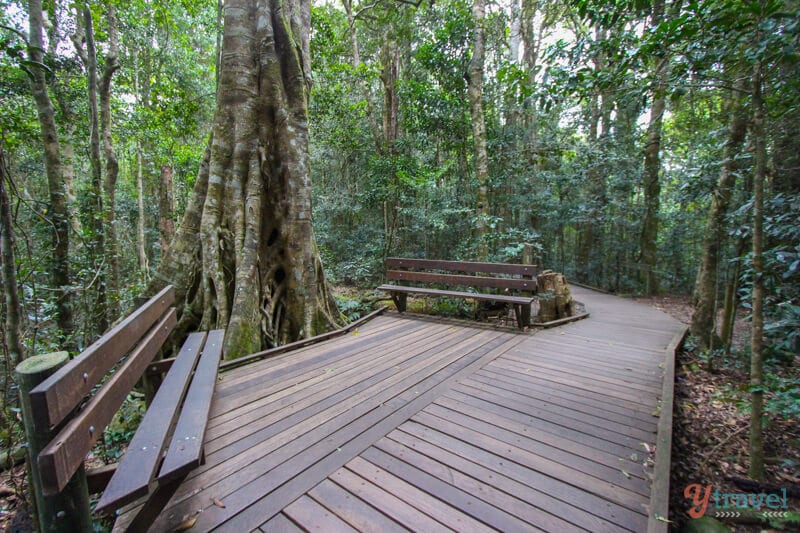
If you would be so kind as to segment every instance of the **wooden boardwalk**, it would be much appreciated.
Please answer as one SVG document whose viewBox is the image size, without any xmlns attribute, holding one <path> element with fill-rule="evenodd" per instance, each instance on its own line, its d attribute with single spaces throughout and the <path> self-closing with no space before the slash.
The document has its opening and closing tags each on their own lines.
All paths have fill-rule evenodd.
<svg viewBox="0 0 800 533">
<path fill-rule="evenodd" d="M 190 531 L 392 531 L 645 531 L 652 484 L 642 465 L 656 439 L 665 349 L 684 329 L 682 324 L 647 306 L 574 287 L 575 298 L 585 303 L 592 317 L 559 328 L 523 334 L 388 313 L 369 322 L 354 333 L 221 374 L 214 397 L 206 440 L 206 463 L 188 477 L 154 525 L 151 531 L 171 531 L 188 518 L 197 519 Z M 122 529 L 128 515 L 122 514 L 116 528 Z"/>
</svg>

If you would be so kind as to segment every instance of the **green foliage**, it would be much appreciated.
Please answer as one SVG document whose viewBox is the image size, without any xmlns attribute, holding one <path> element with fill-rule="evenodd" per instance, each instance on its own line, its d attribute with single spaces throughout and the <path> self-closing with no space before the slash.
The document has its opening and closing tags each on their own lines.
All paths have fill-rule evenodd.
<svg viewBox="0 0 800 533">
<path fill-rule="evenodd" d="M 354 321 L 370 313 L 373 309 L 371 304 L 365 302 L 359 298 L 344 294 L 335 294 L 336 303 L 339 310 L 343 317 L 349 322 Z"/>
<path fill-rule="evenodd" d="M 104 431 L 102 441 L 96 446 L 95 450 L 106 463 L 117 462 L 121 456 L 125 447 L 129 443 L 140 423 L 145 410 L 145 404 L 141 394 L 134 392 L 129 395 Z"/>
</svg>

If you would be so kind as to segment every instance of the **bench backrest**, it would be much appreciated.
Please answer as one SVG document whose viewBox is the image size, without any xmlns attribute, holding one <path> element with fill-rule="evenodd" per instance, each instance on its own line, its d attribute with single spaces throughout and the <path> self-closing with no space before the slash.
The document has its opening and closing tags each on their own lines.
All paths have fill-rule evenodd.
<svg viewBox="0 0 800 533">
<path fill-rule="evenodd" d="M 445 261 L 437 260 L 396 258 L 387 258 L 386 262 L 387 270 L 387 279 L 393 281 L 418 282 L 462 286 L 474 286 L 501 289 L 507 289 L 525 291 L 536 291 L 536 265 L 530 265 L 480 262 Z M 476 274 L 498 274 L 506 277 L 474 275 Z"/>
<path fill-rule="evenodd" d="M 33 421 L 36 427 L 42 429 L 52 429 L 63 424 L 56 437 L 43 449 L 38 458 L 44 494 L 51 495 L 61 492 L 120 407 L 149 364 L 162 347 L 176 325 L 176 312 L 172 306 L 175 298 L 173 288 L 168 286 L 30 392 Z M 84 400 L 127 353 L 126 358 L 95 393 L 82 405 Z M 79 405 L 81 409 L 72 417 Z"/>
</svg>

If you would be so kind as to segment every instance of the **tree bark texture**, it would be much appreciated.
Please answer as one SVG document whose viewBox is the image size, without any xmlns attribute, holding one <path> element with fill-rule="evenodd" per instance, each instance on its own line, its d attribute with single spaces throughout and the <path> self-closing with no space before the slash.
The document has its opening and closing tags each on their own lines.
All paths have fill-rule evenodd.
<svg viewBox="0 0 800 533">
<path fill-rule="evenodd" d="M 697 339 L 701 348 L 706 349 L 715 346 L 718 274 L 720 254 L 726 233 L 725 221 L 736 179 L 738 165 L 736 158 L 742 147 L 747 131 L 747 111 L 740 90 L 744 90 L 744 83 L 740 81 L 731 97 L 730 106 L 730 119 L 728 127 L 728 136 L 723 153 L 723 159 L 717 186 L 713 196 L 704 234 L 703 253 L 697 276 L 693 297 L 694 308 L 690 328 L 691 332 Z"/>
<path fill-rule="evenodd" d="M 43 40 L 42 36 L 43 18 L 41 0 L 29 0 L 29 36 L 28 57 L 31 63 L 30 72 L 32 94 L 36 104 L 44 151 L 45 167 L 48 184 L 50 205 L 49 210 L 52 226 L 53 257 L 51 277 L 56 296 L 56 318 L 59 340 L 63 345 L 70 336 L 73 328 L 69 289 L 70 282 L 69 271 L 69 231 L 70 227 L 60 148 L 53 104 L 48 93 L 43 57 Z"/>
<path fill-rule="evenodd" d="M 159 280 L 173 283 L 185 304 L 180 327 L 226 328 L 224 356 L 233 359 L 274 345 L 317 334 L 337 324 L 336 306 L 328 292 L 312 229 L 308 139 L 308 100 L 310 80 L 309 36 L 310 12 L 309 0 L 230 0 L 225 2 L 223 47 L 217 108 L 211 146 L 205 157 L 186 214 L 160 269 Z"/>
<path fill-rule="evenodd" d="M 764 356 L 763 336 L 764 328 L 764 309 L 765 289 L 763 277 L 764 203 L 764 185 L 766 180 L 767 166 L 766 136 L 765 129 L 765 107 L 762 94 L 762 64 L 757 62 L 754 69 L 752 93 L 753 125 L 753 139 L 755 155 L 755 168 L 753 183 L 752 269 L 753 273 L 752 303 L 751 364 L 750 374 L 751 398 L 751 412 L 749 441 L 750 449 L 750 463 L 749 474 L 752 479 L 760 482 L 765 476 L 763 440 Z"/>
<path fill-rule="evenodd" d="M 473 0 L 473 19 L 474 27 L 473 32 L 472 55 L 468 68 L 468 92 L 474 148 L 475 169 L 477 185 L 476 206 L 476 220 L 475 235 L 477 242 L 477 259 L 485 261 L 488 257 L 488 247 L 486 242 L 487 224 L 489 215 L 488 180 L 489 171 L 488 164 L 486 128 L 482 103 L 485 48 L 485 9 L 484 0 Z"/>
</svg>

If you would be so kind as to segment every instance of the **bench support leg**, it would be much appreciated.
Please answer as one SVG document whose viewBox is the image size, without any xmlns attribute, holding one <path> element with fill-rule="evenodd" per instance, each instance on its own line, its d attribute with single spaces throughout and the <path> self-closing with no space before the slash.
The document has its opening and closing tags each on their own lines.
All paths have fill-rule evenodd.
<svg viewBox="0 0 800 533">
<path fill-rule="evenodd" d="M 520 327 L 526 327 L 530 326 L 531 318 L 531 304 L 522 305 L 521 314 L 521 322 Z"/>
<path fill-rule="evenodd" d="M 175 493 L 186 475 L 184 475 L 169 482 L 161 484 L 154 490 L 136 515 L 126 528 L 126 532 L 131 533 L 146 533 L 155 520 Z"/>
<path fill-rule="evenodd" d="M 398 312 L 402 313 L 406 311 L 407 301 L 407 294 L 403 293 L 396 293 L 392 292 L 391 295 L 392 299 L 395 304 L 397 308 Z"/>
<path fill-rule="evenodd" d="M 518 304 L 514 304 L 514 309 L 518 327 L 520 330 L 524 330 L 528 325 L 524 316 L 524 309 L 522 305 Z M 530 313 L 530 309 L 528 306 L 528 316 Z"/>
</svg>

